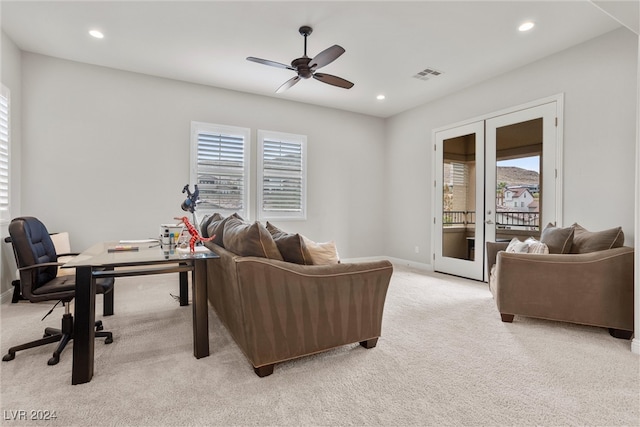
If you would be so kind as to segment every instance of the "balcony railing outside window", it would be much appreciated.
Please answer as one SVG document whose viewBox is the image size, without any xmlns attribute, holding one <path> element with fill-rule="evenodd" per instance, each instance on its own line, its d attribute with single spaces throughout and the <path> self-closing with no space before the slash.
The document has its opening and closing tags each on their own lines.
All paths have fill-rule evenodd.
<svg viewBox="0 0 640 427">
<path fill-rule="evenodd" d="M 510 228 L 515 227 L 519 228 L 523 227 L 529 230 L 539 230 L 539 220 L 540 216 L 539 212 L 496 212 L 496 224 L 498 228 Z M 465 226 L 475 224 L 476 218 L 476 211 L 443 211 L 443 225 L 448 227 L 457 226 Z"/>
</svg>

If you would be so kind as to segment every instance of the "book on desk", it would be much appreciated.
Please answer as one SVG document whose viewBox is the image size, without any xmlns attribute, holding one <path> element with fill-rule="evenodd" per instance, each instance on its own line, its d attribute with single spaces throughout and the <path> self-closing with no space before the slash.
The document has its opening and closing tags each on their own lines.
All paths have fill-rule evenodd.
<svg viewBox="0 0 640 427">
<path fill-rule="evenodd" d="M 128 245 L 118 245 L 108 248 L 108 253 L 119 252 L 138 251 L 139 247 L 138 246 Z"/>
</svg>

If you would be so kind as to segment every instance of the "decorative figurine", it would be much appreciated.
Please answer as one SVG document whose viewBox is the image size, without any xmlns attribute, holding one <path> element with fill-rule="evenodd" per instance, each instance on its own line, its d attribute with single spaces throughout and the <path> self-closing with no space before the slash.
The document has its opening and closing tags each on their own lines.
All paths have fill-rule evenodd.
<svg viewBox="0 0 640 427">
<path fill-rule="evenodd" d="M 196 228 L 192 225 L 187 217 L 183 216 L 184 217 L 174 217 L 174 219 L 181 221 L 177 225 L 184 224 L 186 227 L 191 237 L 189 242 L 190 252 L 193 253 L 195 252 L 195 243 L 198 241 L 205 242 L 213 240 L 216 236 L 215 235 L 211 237 L 206 238 L 201 236 Z"/>
</svg>

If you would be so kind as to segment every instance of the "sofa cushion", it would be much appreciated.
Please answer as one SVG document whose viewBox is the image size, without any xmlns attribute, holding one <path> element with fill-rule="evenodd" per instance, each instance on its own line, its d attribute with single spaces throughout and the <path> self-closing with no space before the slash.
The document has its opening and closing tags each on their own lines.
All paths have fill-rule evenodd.
<svg viewBox="0 0 640 427">
<path fill-rule="evenodd" d="M 220 213 L 214 213 L 209 219 L 207 227 L 207 237 L 216 235 L 212 242 L 219 246 L 225 247 L 223 241 L 224 227 L 227 221 L 233 218 L 237 219 L 242 221 L 242 218 L 236 213 L 233 214 L 225 218 Z"/>
<path fill-rule="evenodd" d="M 554 226 L 550 222 L 545 228 L 542 233 L 540 241 L 548 246 L 549 253 L 554 254 L 565 254 L 570 252 L 574 236 L 574 227 L 559 228 Z"/>
<path fill-rule="evenodd" d="M 208 231 L 208 227 L 210 223 L 214 218 L 215 213 L 214 215 L 205 215 L 199 226 L 199 230 L 202 237 L 209 237 Z"/>
<path fill-rule="evenodd" d="M 302 238 L 302 236 L 298 234 L 294 234 L 285 232 L 268 222 L 266 222 L 266 228 L 271 234 L 284 261 L 290 262 L 302 265 L 312 265 L 311 257 Z"/>
<path fill-rule="evenodd" d="M 261 223 L 257 222 L 250 224 L 245 223 L 237 218 L 228 218 L 224 225 L 223 242 L 226 249 L 240 256 L 252 256 L 279 260 L 283 260 L 281 255 L 273 238 L 269 232 Z"/>
<path fill-rule="evenodd" d="M 601 231 L 595 232 L 589 231 L 580 225 L 576 223 L 573 225 L 575 232 L 571 253 L 576 253 L 576 254 L 593 252 L 620 247 L 622 247 L 624 243 L 624 234 L 621 227 L 617 227 Z"/>
<path fill-rule="evenodd" d="M 317 265 L 326 265 L 339 263 L 339 257 L 336 246 L 334 241 L 331 241 L 323 243 L 317 243 L 303 236 L 302 237 L 305 245 L 310 255 L 312 264 Z"/>
</svg>

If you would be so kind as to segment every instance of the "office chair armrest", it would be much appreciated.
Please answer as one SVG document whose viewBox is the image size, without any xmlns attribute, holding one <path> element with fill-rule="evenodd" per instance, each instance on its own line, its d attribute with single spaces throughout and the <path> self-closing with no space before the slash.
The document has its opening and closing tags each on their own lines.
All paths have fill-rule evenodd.
<svg viewBox="0 0 640 427">
<path fill-rule="evenodd" d="M 34 264 L 34 265 L 23 267 L 18 269 L 18 271 L 29 271 L 35 269 L 54 266 L 60 266 L 64 265 L 64 263 L 52 262 L 48 262 L 46 263 Z"/>
</svg>

